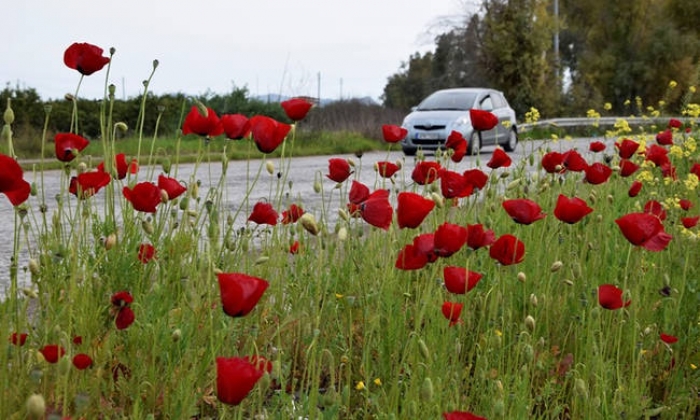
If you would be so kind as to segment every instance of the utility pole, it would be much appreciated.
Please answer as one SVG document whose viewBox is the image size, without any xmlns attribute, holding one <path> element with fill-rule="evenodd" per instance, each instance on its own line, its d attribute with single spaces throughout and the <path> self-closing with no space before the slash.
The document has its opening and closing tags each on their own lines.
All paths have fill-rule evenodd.
<svg viewBox="0 0 700 420">
<path fill-rule="evenodd" d="M 320 70 L 317 74 L 317 94 L 318 104 L 320 107 L 321 101 L 321 73 Z"/>
<path fill-rule="evenodd" d="M 553 44 L 555 64 L 555 69 L 559 88 L 561 91 L 561 76 L 560 49 L 559 30 L 560 32 L 559 11 L 559 0 L 553 0 L 553 13 L 555 21 L 555 31 L 554 35 Z"/>
</svg>

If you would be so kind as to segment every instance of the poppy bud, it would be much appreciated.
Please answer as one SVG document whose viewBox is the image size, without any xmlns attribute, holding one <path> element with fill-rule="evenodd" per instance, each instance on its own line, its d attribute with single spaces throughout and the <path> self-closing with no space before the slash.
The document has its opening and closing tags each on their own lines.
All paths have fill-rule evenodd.
<svg viewBox="0 0 700 420">
<path fill-rule="evenodd" d="M 7 106 L 5 111 L 3 115 L 3 117 L 5 124 L 9 125 L 13 124 L 15 117 L 13 109 L 11 107 L 11 98 L 7 98 Z"/>
<path fill-rule="evenodd" d="M 665 287 L 670 287 L 670 278 L 666 272 L 663 277 L 663 283 Z"/>
<path fill-rule="evenodd" d="M 201 102 L 197 100 L 195 102 L 195 106 L 201 117 L 206 118 L 208 117 L 208 110 L 206 106 Z"/>
<path fill-rule="evenodd" d="M 122 132 L 126 132 L 128 129 L 128 127 L 126 123 L 120 121 L 120 122 L 115 123 L 115 124 L 114 128 Z"/>
<path fill-rule="evenodd" d="M 72 94 L 68 93 L 67 92 L 64 96 L 64 99 L 67 101 L 74 101 L 75 99 L 75 98 Z"/>
<path fill-rule="evenodd" d="M 159 65 L 159 61 L 158 59 L 154 59 L 152 64 L 153 66 L 154 71 L 158 66 Z"/>
<path fill-rule="evenodd" d="M 607 200 L 609 204 L 613 204 L 614 200 L 614 199 L 612 195 L 608 195 L 607 198 Z"/>
<path fill-rule="evenodd" d="M 523 352 L 525 360 L 528 362 L 532 361 L 534 358 L 534 351 L 533 347 L 529 344 L 525 344 L 523 348 Z"/>
<path fill-rule="evenodd" d="M 154 229 L 153 225 L 150 221 L 146 220 L 142 221 L 142 227 L 145 232 L 150 235 L 154 233 Z"/>
<path fill-rule="evenodd" d="M 12 136 L 12 131 L 10 126 L 8 125 L 4 125 L 0 134 L 0 138 L 1 138 L 4 140 L 10 140 Z"/>
<path fill-rule="evenodd" d="M 176 329 L 172 332 L 171 337 L 172 341 L 174 342 L 178 342 L 180 339 L 182 335 L 182 333 L 180 329 Z"/>
<path fill-rule="evenodd" d="M 68 357 L 61 357 L 58 361 L 57 363 L 58 371 L 60 374 L 66 375 L 70 371 L 72 364 L 71 359 Z"/>
<path fill-rule="evenodd" d="M 557 271 L 561 269 L 563 265 L 563 262 L 561 261 L 555 261 L 550 268 L 550 270 L 552 273 Z"/>
<path fill-rule="evenodd" d="M 110 98 L 114 98 L 116 91 L 116 86 L 113 84 L 109 84 L 108 89 L 109 96 Z"/>
<path fill-rule="evenodd" d="M 400 170 L 402 167 L 402 160 L 395 160 L 397 161 L 395 163 Z"/>
<path fill-rule="evenodd" d="M 423 339 L 419 339 L 418 342 L 420 351 L 422 356 L 428 361 L 430 361 L 431 357 L 430 352 L 426 344 Z"/>
<path fill-rule="evenodd" d="M 517 276 L 517 280 L 521 282 L 521 283 L 525 283 L 527 278 L 525 273 L 523 272 L 518 272 Z"/>
<path fill-rule="evenodd" d="M 347 239 L 348 233 L 346 228 L 345 227 L 341 227 L 338 231 L 337 236 L 338 236 L 338 240 L 343 241 L 344 241 Z"/>
<path fill-rule="evenodd" d="M 30 195 L 33 196 L 37 196 L 38 192 L 38 188 L 36 183 L 34 182 L 33 181 L 30 185 Z"/>
<path fill-rule="evenodd" d="M 645 336 L 651 334 L 653 331 L 652 327 L 650 325 L 643 330 L 643 333 Z"/>
<path fill-rule="evenodd" d="M 40 274 L 40 266 L 37 260 L 29 258 L 28 267 L 31 274 L 38 277 Z"/>
<path fill-rule="evenodd" d="M 506 186 L 506 190 L 511 190 L 518 187 L 520 184 L 520 179 L 517 179 L 512 181 Z"/>
<path fill-rule="evenodd" d="M 500 178 L 504 179 L 509 177 L 510 176 L 510 172 L 506 171 L 505 171 L 500 174 Z"/>
<path fill-rule="evenodd" d="M 347 159 L 348 164 L 352 167 L 355 167 L 356 165 L 354 161 L 350 158 Z"/>
<path fill-rule="evenodd" d="M 319 233 L 319 229 L 314 216 L 310 213 L 304 213 L 299 219 L 299 221 L 306 230 L 313 235 L 317 235 Z"/>
<path fill-rule="evenodd" d="M 588 390 L 587 386 L 585 382 L 582 378 L 576 378 L 575 382 L 574 387 L 575 394 L 585 400 L 588 399 Z"/>
<path fill-rule="evenodd" d="M 535 320 L 531 315 L 527 315 L 524 321 L 524 323 L 527 328 L 530 332 L 534 331 L 536 325 Z M 532 302 L 532 298 L 535 294 L 531 295 L 531 300 Z M 535 303 L 536 301 L 536 296 L 535 298 Z"/>
<path fill-rule="evenodd" d="M 538 300 L 537 296 L 533 293 L 529 297 L 531 305 L 535 306 L 535 308 L 538 304 Z"/>
<path fill-rule="evenodd" d="M 40 419 L 44 417 L 46 410 L 46 406 L 45 401 L 42 395 L 37 394 L 33 394 L 27 399 L 26 403 L 27 413 L 29 418 L 33 418 Z"/>
<path fill-rule="evenodd" d="M 269 262 L 269 256 L 261 256 L 253 263 L 256 265 L 258 265 L 266 263 L 268 260 Z"/>
<path fill-rule="evenodd" d="M 165 158 L 161 160 L 161 166 L 164 173 L 169 174 L 171 169 L 171 162 L 169 158 Z"/>
<path fill-rule="evenodd" d="M 426 402 L 430 402 L 433 398 L 434 394 L 434 390 L 432 382 L 430 378 L 426 377 L 424 380 L 420 390 L 420 397 L 422 401 Z"/>
<path fill-rule="evenodd" d="M 22 292 L 26 297 L 34 299 L 38 298 L 38 296 L 37 292 L 30 288 L 22 288 Z"/>
<path fill-rule="evenodd" d="M 84 162 L 80 162 L 77 167 L 75 171 L 79 174 L 85 173 L 87 170 L 87 164 Z M 78 153 L 77 149 L 75 152 L 74 150 L 74 154 Z"/>
<path fill-rule="evenodd" d="M 112 56 L 114 55 L 116 51 L 115 47 L 110 47 L 109 52 L 111 57 Z"/>
<path fill-rule="evenodd" d="M 338 209 L 338 214 L 340 218 L 347 222 L 348 221 L 350 220 L 350 216 L 349 216 L 348 212 L 341 208 L 342 209 Z"/>
<path fill-rule="evenodd" d="M 441 208 L 445 207 L 444 206 L 444 201 L 443 196 L 437 193 L 431 193 L 430 195 L 431 199 L 435 202 L 436 207 Z"/>
<path fill-rule="evenodd" d="M 199 186 L 199 181 L 192 183 L 189 188 L 189 191 L 190 195 L 193 199 L 197 199 L 198 198 Z"/>
<path fill-rule="evenodd" d="M 504 388 L 501 380 L 496 380 L 495 383 L 496 389 L 499 395 L 500 396 L 502 397 L 504 393 Z"/>
<path fill-rule="evenodd" d="M 270 160 L 267 160 L 265 164 L 265 165 L 267 172 L 271 175 L 274 173 L 275 169 L 274 163 Z"/>
<path fill-rule="evenodd" d="M 573 286 L 574 284 L 575 283 L 571 280 L 569 279 L 565 279 L 564 278 L 563 283 L 569 286 Z"/>
<path fill-rule="evenodd" d="M 318 194 L 319 193 L 322 191 L 322 186 L 320 181 L 316 180 L 315 180 L 313 184 L 313 188 L 314 192 Z"/>
</svg>

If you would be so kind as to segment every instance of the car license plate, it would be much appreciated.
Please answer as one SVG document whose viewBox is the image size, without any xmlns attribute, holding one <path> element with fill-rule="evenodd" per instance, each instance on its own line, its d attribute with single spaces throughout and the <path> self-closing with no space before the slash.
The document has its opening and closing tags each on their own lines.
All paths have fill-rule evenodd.
<svg viewBox="0 0 700 420">
<path fill-rule="evenodd" d="M 435 140 L 439 139 L 439 133 L 416 133 L 416 139 L 423 140 Z"/>
</svg>

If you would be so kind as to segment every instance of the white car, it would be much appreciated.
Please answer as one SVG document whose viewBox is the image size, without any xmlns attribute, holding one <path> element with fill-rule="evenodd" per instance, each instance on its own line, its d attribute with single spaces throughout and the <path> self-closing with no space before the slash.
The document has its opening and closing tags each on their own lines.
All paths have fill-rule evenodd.
<svg viewBox="0 0 700 420">
<path fill-rule="evenodd" d="M 478 154 L 482 146 L 499 144 L 507 151 L 512 151 L 516 148 L 518 140 L 515 112 L 509 105 L 502 92 L 493 89 L 483 88 L 451 88 L 437 91 L 428 96 L 405 117 L 402 126 L 409 132 L 401 143 L 405 155 L 413 155 L 419 150 L 433 151 L 444 147 L 447 138 L 453 130 L 460 132 L 468 142 L 468 154 L 473 155 Z M 498 118 L 499 122 L 493 129 L 481 132 L 474 130 L 471 124 L 469 109 L 478 109 L 491 112 Z"/>
</svg>

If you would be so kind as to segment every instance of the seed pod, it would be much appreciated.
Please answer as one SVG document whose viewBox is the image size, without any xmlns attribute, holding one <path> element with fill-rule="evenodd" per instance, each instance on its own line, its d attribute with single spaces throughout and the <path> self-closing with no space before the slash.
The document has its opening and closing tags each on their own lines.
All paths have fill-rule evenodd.
<svg viewBox="0 0 700 420">
<path fill-rule="evenodd" d="M 527 328 L 530 332 L 533 332 L 535 328 L 536 325 L 534 317 L 530 316 L 532 315 L 527 315 L 524 321 L 524 323 Z M 533 296 L 535 295 L 530 295 Z M 535 299 L 536 301 L 536 296 Z"/>
<path fill-rule="evenodd" d="M 46 409 L 46 404 L 44 399 L 42 395 L 38 394 L 33 394 L 27 399 L 26 404 L 27 414 L 30 419 L 43 419 L 45 415 Z"/>
<path fill-rule="evenodd" d="M 526 274 L 523 272 L 518 272 L 517 276 L 517 280 L 521 282 L 521 283 L 525 283 L 527 279 Z"/>
<path fill-rule="evenodd" d="M 434 390 L 432 382 L 430 378 L 426 376 L 421 387 L 420 394 L 421 401 L 430 402 L 433 398 L 434 394 Z"/>
<path fill-rule="evenodd" d="M 563 262 L 561 261 L 555 261 L 550 268 L 550 272 L 554 273 L 555 272 L 561 269 L 563 265 Z"/>
</svg>

